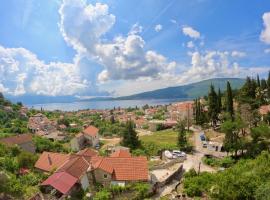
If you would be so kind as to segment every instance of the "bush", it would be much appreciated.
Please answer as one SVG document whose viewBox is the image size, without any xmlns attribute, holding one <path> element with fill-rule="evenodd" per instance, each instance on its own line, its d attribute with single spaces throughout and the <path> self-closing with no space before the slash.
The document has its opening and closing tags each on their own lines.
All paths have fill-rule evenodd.
<svg viewBox="0 0 270 200">
<path fill-rule="evenodd" d="M 107 190 L 103 188 L 103 189 L 96 193 L 93 199 L 94 200 L 110 200 L 111 198 L 111 193 Z"/>
<path fill-rule="evenodd" d="M 34 154 L 27 152 L 24 151 L 20 153 L 17 158 L 19 166 L 20 167 L 33 168 L 35 163 L 37 160 L 37 156 L 34 155 Z"/>
</svg>

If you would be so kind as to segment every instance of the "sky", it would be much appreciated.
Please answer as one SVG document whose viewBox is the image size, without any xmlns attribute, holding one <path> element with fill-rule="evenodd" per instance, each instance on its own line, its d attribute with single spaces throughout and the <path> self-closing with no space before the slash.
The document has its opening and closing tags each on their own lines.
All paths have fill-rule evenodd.
<svg viewBox="0 0 270 200">
<path fill-rule="evenodd" d="M 99 1 L 87 0 L 0 0 L 0 91 L 6 94 L 15 96 L 30 95 L 63 96 L 69 95 L 84 98 L 106 96 L 122 96 L 166 87 L 186 84 L 212 78 L 257 76 L 267 77 L 270 66 L 270 0 L 264 0 L 129 0 L 103 0 Z"/>
</svg>

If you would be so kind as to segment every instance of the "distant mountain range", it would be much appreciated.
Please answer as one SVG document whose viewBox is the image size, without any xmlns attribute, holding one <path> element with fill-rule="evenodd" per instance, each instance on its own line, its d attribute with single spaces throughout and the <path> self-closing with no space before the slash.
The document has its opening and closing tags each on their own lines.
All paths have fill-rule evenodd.
<svg viewBox="0 0 270 200">
<path fill-rule="evenodd" d="M 229 81 L 230 82 L 233 89 L 237 89 L 241 87 L 244 83 L 246 79 L 234 78 L 214 78 L 216 79 L 211 79 L 198 82 L 190 84 L 179 86 L 165 88 L 141 93 L 128 96 L 121 97 L 115 98 L 118 100 L 142 99 L 166 99 L 187 98 L 194 98 L 201 97 L 208 94 L 209 89 L 209 85 L 213 84 L 217 91 L 219 87 L 222 91 L 226 90 L 227 81 Z"/>
<path fill-rule="evenodd" d="M 176 99 L 185 98 L 189 99 L 194 98 L 201 97 L 208 94 L 209 87 L 212 82 L 216 89 L 220 88 L 223 92 L 226 88 L 227 80 L 231 83 L 233 89 L 238 89 L 244 84 L 245 80 L 238 78 L 215 78 L 194 83 L 180 86 L 171 87 L 150 91 L 127 96 L 113 98 L 111 97 L 100 97 L 82 100 L 77 98 L 73 96 L 59 96 L 55 97 L 47 96 L 40 96 L 42 95 L 37 96 L 33 95 L 17 96 L 16 97 L 12 96 L 7 96 L 7 98 L 14 102 L 18 102 L 19 101 L 25 104 L 34 104 L 55 103 L 63 103 L 79 101 L 97 101 L 120 100 L 128 100 L 151 99 Z"/>
</svg>

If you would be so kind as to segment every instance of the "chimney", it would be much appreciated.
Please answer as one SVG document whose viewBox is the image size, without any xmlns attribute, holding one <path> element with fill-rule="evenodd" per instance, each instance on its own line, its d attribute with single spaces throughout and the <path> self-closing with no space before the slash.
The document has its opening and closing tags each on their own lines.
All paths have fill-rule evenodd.
<svg viewBox="0 0 270 200">
<path fill-rule="evenodd" d="M 48 159 L 49 165 L 52 165 L 52 161 L 50 155 L 48 153 Z"/>
</svg>

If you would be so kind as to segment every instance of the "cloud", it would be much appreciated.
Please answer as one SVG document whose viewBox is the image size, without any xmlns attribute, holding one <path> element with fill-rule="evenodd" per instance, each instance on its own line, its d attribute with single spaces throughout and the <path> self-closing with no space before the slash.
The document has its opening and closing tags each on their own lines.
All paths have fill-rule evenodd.
<svg viewBox="0 0 270 200">
<path fill-rule="evenodd" d="M 145 42 L 142 37 L 138 35 L 142 30 L 142 27 L 137 23 L 132 26 L 131 29 L 126 36 L 118 36 L 111 40 L 106 40 L 102 37 L 108 32 L 115 22 L 115 16 L 109 13 L 107 5 L 98 3 L 94 5 L 88 4 L 84 1 L 76 0 L 67 0 L 63 2 L 59 11 L 61 18 L 60 26 L 61 32 L 66 41 L 76 49 L 81 56 L 87 56 L 92 59 L 93 59 L 104 68 L 98 76 L 98 80 L 102 82 L 110 80 L 133 80 L 142 77 L 156 77 L 168 69 L 171 64 L 166 57 L 154 51 L 148 50 L 145 49 Z"/>
<path fill-rule="evenodd" d="M 266 12 L 268 13 L 264 13 L 262 19 L 263 17 L 264 29 L 265 30 L 262 30 L 260 37 L 261 41 L 262 41 L 267 44 L 270 44 L 270 12 Z"/>
<path fill-rule="evenodd" d="M 124 95 L 128 95 L 145 91 L 148 91 L 177 85 L 181 85 L 208 79 L 213 78 L 221 78 L 234 77 L 238 78 L 240 77 L 244 78 L 248 75 L 253 74 L 257 74 L 263 75 L 269 71 L 269 67 L 241 67 L 238 63 L 234 61 L 232 55 L 231 57 L 231 52 L 223 51 L 212 51 L 202 52 L 196 51 L 189 54 L 191 58 L 190 65 L 186 65 L 176 66 L 173 70 L 163 73 L 160 77 L 156 78 L 140 78 L 133 81 L 126 81 L 123 83 L 113 86 L 109 83 L 108 85 L 104 85 L 106 89 L 115 91 L 115 94 L 120 96 Z M 177 67 L 181 68 L 180 72 Z"/>
<path fill-rule="evenodd" d="M 195 46 L 193 42 L 194 41 L 190 41 L 187 43 L 187 47 L 190 48 L 194 48 Z"/>
<path fill-rule="evenodd" d="M 59 10 L 60 18 L 60 25 L 59 23 L 60 30 L 66 42 L 70 45 L 76 50 L 80 53 L 88 52 L 93 54 L 95 45 L 100 42 L 100 38 L 114 25 L 115 21 L 115 16 L 108 13 L 108 6 L 105 4 L 97 3 L 94 5 L 85 3 L 87 1 L 77 0 L 64 0 Z"/>
<path fill-rule="evenodd" d="M 163 28 L 161 24 L 157 24 L 154 29 L 155 29 L 156 32 L 160 32 L 162 29 Z"/>
<path fill-rule="evenodd" d="M 237 51 L 233 51 L 231 54 L 232 57 L 236 57 L 241 58 L 246 56 L 246 53 L 245 52 Z"/>
<path fill-rule="evenodd" d="M 0 45 L 0 91 L 8 93 L 14 95 L 22 95 L 26 93 L 35 94 L 56 96 L 57 95 L 71 95 L 79 92 L 87 88 L 87 80 L 81 80 L 78 69 L 74 64 L 67 63 L 53 62 L 47 64 L 37 58 L 37 56 L 31 52 L 23 48 L 5 48 Z"/>
<path fill-rule="evenodd" d="M 200 32 L 199 32 L 191 27 L 189 26 L 183 26 L 182 29 L 183 34 L 190 37 L 191 38 L 195 39 L 199 39 L 200 37 Z"/>
<path fill-rule="evenodd" d="M 128 34 L 131 35 L 140 34 L 142 32 L 143 28 L 142 26 L 141 26 L 137 23 L 133 25 L 130 30 Z"/>
<path fill-rule="evenodd" d="M 270 53 L 270 49 L 265 49 L 264 52 L 265 54 L 269 54 Z"/>
</svg>

